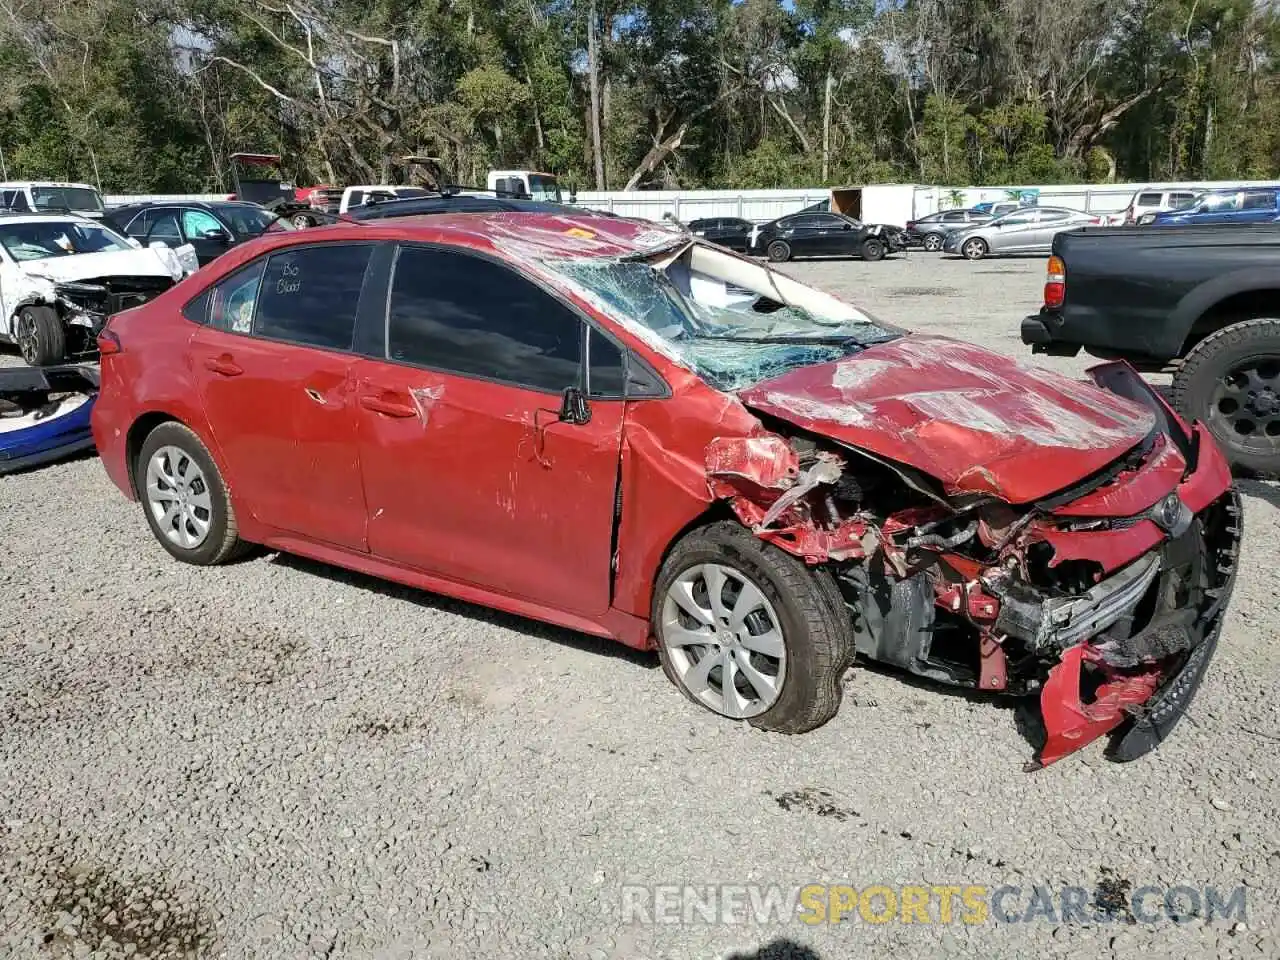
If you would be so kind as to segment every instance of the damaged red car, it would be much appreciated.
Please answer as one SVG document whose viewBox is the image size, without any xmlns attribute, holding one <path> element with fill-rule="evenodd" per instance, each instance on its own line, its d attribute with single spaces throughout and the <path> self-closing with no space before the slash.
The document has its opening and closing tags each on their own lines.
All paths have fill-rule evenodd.
<svg viewBox="0 0 1280 960">
<path fill-rule="evenodd" d="M 158 542 L 180 561 L 213 565 L 257 543 L 653 650 L 680 691 L 714 713 L 783 733 L 810 731 L 837 713 L 844 675 L 859 654 L 940 683 L 1039 701 L 1034 768 L 1110 733 L 1113 759 L 1135 759 L 1164 739 L 1187 708 L 1214 652 L 1236 571 L 1242 512 L 1225 461 L 1201 425 L 1188 426 L 1125 364 L 1105 364 L 1080 382 L 953 339 L 911 334 L 756 262 L 650 222 L 501 212 L 346 224 L 264 238 L 243 245 L 145 305 L 114 316 L 101 336 L 101 391 L 93 413 L 94 436 L 109 476 L 142 510 Z"/>
</svg>

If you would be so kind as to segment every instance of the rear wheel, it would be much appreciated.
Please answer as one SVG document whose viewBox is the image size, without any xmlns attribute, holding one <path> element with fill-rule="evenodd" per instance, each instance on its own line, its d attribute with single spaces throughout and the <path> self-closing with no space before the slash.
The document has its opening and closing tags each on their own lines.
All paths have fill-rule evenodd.
<svg viewBox="0 0 1280 960">
<path fill-rule="evenodd" d="M 841 696 L 840 678 L 852 661 L 853 647 L 849 617 L 837 588 L 826 570 L 808 568 L 802 561 L 757 538 L 735 522 L 719 522 L 692 532 L 677 544 L 662 567 L 654 594 L 652 621 L 665 673 L 687 697 L 720 715 L 772 731 L 791 734 L 802 733 L 822 725 L 838 712 Z"/>
<path fill-rule="evenodd" d="M 988 253 L 988 247 L 986 242 L 980 238 L 975 237 L 967 240 L 962 244 L 961 251 L 963 256 L 967 259 L 976 261 L 981 259 Z"/>
<path fill-rule="evenodd" d="M 299 213 L 290 217 L 290 221 L 293 226 L 298 229 L 304 229 L 317 226 L 319 221 L 309 214 L 303 213 Z"/>
<path fill-rule="evenodd" d="M 773 262 L 783 262 L 788 260 L 792 254 L 789 245 L 783 241 L 774 241 L 768 245 L 767 251 L 769 260 Z"/>
<path fill-rule="evenodd" d="M 941 251 L 944 241 L 942 235 L 935 233 L 929 233 L 923 239 L 923 246 L 926 251 L 933 252 Z"/>
<path fill-rule="evenodd" d="M 32 366 L 41 366 L 61 362 L 66 356 L 66 337 L 61 318 L 54 308 L 46 306 L 28 306 L 21 309 L 15 319 L 14 331 L 16 343 L 25 362 Z"/>
<path fill-rule="evenodd" d="M 1234 466 L 1268 476 L 1280 475 L 1280 319 L 1257 318 L 1226 327 L 1205 338 L 1190 351 L 1172 380 L 1174 405 L 1184 418 L 1203 422 Z"/>
<path fill-rule="evenodd" d="M 872 237 L 865 240 L 862 246 L 862 258 L 867 261 L 874 262 L 881 260 L 885 255 L 885 247 L 883 242 L 877 238 Z"/>
<path fill-rule="evenodd" d="M 225 485 L 209 452 L 196 434 L 182 423 L 166 422 L 155 428 L 144 441 L 135 465 L 135 484 L 150 528 L 158 541 L 175 559 L 198 565 L 216 565 L 240 555 L 248 547 L 239 538 L 235 515 Z"/>
</svg>

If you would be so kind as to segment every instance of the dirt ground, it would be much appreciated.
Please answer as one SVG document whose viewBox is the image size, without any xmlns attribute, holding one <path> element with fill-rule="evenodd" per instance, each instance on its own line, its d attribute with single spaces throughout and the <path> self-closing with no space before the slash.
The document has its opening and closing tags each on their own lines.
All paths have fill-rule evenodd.
<svg viewBox="0 0 1280 960">
<path fill-rule="evenodd" d="M 667 682 L 652 655 L 274 553 L 218 569 L 198 569 L 171 561 L 92 457 L 0 481 L 0 957 L 398 958 L 403 957 L 840 959 L 859 956 L 1278 957 L 1280 617 L 1275 598 L 1280 546 L 1280 489 L 1246 480 L 1243 565 L 1218 654 L 1189 716 L 1157 753 L 1128 766 L 1105 762 L 1098 745 L 1034 775 L 1020 772 L 1029 750 L 1006 703 L 939 690 L 886 670 L 858 667 L 848 679 L 840 716 L 813 734 L 791 738 L 762 733 L 694 709 Z M 787 265 L 786 270 L 909 328 L 949 334 L 1022 356 L 1017 323 L 1039 305 L 1042 259 L 968 262 L 915 253 L 871 265 L 851 260 Z M 808 924 L 795 915 L 744 920 L 741 903 L 815 884 L 819 903 L 848 906 L 843 922 Z M 906 887 L 963 889 L 990 908 L 940 912 L 937 892 L 926 915 L 886 916 L 884 891 L 864 910 L 856 894 L 877 885 L 901 900 Z M 1231 915 L 1176 924 L 1162 909 L 1172 886 L 1236 899 Z M 1064 887 L 1116 906 L 1112 919 L 1062 915 Z M 717 909 L 684 912 L 683 887 Z M 1045 362 L 1079 374 L 1087 360 Z M 1147 910 L 1129 909 L 1144 887 Z"/>
</svg>

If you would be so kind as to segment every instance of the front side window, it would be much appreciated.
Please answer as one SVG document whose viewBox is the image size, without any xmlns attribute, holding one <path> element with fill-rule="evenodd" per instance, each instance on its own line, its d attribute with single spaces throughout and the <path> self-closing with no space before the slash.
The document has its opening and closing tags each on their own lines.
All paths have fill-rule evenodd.
<svg viewBox="0 0 1280 960">
<path fill-rule="evenodd" d="M 371 245 L 322 244 L 279 251 L 269 256 L 265 269 L 254 315 L 253 331 L 256 335 L 297 344 L 344 351 L 351 349 L 363 280 L 373 249 Z"/>
<path fill-rule="evenodd" d="M 435 248 L 402 247 L 395 265 L 388 318 L 387 351 L 389 359 L 468 376 L 507 382 L 533 389 L 558 392 L 580 383 L 583 320 L 564 304 L 506 266 L 475 256 Z"/>
<path fill-rule="evenodd" d="M 1161 193 L 1140 193 L 1137 198 L 1136 205 L 1141 206 L 1160 206 L 1161 198 Z"/>
<path fill-rule="evenodd" d="M 183 232 L 188 239 L 199 239 L 212 232 L 225 232 L 221 223 L 213 216 L 207 212 L 196 209 L 185 209 L 182 214 L 182 226 Z"/>
<path fill-rule="evenodd" d="M 0 223 L 0 242 L 15 261 L 39 260 L 70 255 L 132 249 L 121 235 L 103 226 L 86 222 L 54 221 L 21 223 Z"/>
</svg>

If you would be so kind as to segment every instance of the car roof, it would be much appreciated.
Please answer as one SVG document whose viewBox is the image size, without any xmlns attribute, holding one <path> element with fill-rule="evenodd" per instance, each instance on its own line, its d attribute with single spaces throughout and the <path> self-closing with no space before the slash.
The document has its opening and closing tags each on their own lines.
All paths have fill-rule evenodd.
<svg viewBox="0 0 1280 960">
<path fill-rule="evenodd" d="M 574 213 L 496 212 L 454 213 L 400 217 L 357 222 L 341 221 L 334 224 L 264 236 L 237 249 L 244 252 L 235 258 L 231 266 L 267 250 L 316 242 L 356 242 L 368 240 L 394 240 L 427 242 L 497 252 L 519 260 L 542 260 L 588 258 L 616 259 L 649 256 L 693 241 L 682 229 L 645 220 Z"/>
<path fill-rule="evenodd" d="M 43 223 L 48 222 L 61 223 L 72 222 L 84 224 L 100 225 L 100 221 L 95 218 L 85 217 L 73 212 L 65 213 L 11 213 L 0 210 L 0 224 L 27 223 Z"/>
</svg>

